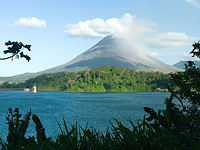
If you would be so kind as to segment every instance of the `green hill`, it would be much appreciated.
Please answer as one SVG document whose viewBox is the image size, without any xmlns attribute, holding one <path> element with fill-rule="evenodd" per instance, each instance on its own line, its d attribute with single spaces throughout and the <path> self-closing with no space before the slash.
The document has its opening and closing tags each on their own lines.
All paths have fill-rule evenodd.
<svg viewBox="0 0 200 150">
<path fill-rule="evenodd" d="M 1 88 L 24 88 L 26 87 L 31 88 L 33 84 L 37 85 L 38 90 L 58 91 L 79 92 L 121 92 L 144 91 L 153 91 L 163 89 L 167 89 L 168 84 L 169 85 L 173 83 L 170 79 L 170 75 L 159 72 L 145 72 L 137 71 L 130 69 L 124 69 L 115 67 L 107 66 L 103 66 L 101 67 L 95 68 L 80 72 L 76 73 L 70 72 L 64 72 L 44 74 L 28 80 L 24 83 L 15 84 L 5 83 L 1 85 Z"/>
</svg>

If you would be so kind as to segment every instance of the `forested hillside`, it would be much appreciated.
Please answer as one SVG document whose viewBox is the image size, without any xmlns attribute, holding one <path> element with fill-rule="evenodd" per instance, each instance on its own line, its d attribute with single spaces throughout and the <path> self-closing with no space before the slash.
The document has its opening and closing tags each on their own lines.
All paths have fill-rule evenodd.
<svg viewBox="0 0 200 150">
<path fill-rule="evenodd" d="M 37 84 L 38 90 L 53 90 L 58 91 L 79 92 L 104 92 L 108 91 L 119 92 L 124 91 L 122 92 L 135 91 L 153 91 L 162 89 L 166 89 L 168 85 L 172 84 L 172 81 L 170 79 L 170 75 L 158 72 L 147 72 L 135 71 L 131 69 L 123 69 L 115 67 L 107 66 L 102 66 L 102 67 L 91 69 L 84 71 L 76 73 L 69 72 L 65 72 L 45 74 L 39 76 L 28 80 L 24 83 L 17 84 L 13 84 L 5 83 L 1 85 L 1 88 L 26 88 L 24 87 L 31 88 L 33 84 Z"/>
</svg>

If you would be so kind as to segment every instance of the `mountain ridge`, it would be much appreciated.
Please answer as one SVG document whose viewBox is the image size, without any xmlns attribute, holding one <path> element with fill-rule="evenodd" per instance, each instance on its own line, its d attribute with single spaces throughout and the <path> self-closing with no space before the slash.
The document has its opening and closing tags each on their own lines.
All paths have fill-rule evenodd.
<svg viewBox="0 0 200 150">
<path fill-rule="evenodd" d="M 174 67 L 179 68 L 184 70 L 185 68 L 185 64 L 188 62 L 186 61 L 180 61 L 173 65 Z M 200 68 L 200 61 L 193 61 L 195 64 L 195 66 Z"/>
</svg>

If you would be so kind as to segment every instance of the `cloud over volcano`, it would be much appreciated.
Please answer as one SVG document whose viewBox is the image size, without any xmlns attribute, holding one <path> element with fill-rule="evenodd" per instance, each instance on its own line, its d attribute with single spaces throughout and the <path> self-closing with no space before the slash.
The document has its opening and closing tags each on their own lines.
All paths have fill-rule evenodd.
<svg viewBox="0 0 200 150">
<path fill-rule="evenodd" d="M 91 20 L 81 21 L 75 24 L 68 24 L 67 23 L 65 32 L 69 37 L 82 38 L 101 38 L 110 35 L 116 36 L 123 39 L 128 39 L 133 43 L 140 45 L 145 45 L 146 47 L 153 48 L 163 48 L 172 46 L 173 47 L 187 46 L 192 44 L 194 41 L 198 39 L 198 38 L 190 36 L 185 33 L 175 32 L 168 32 L 160 33 L 158 30 L 159 27 L 158 24 L 150 20 L 137 18 L 137 17 L 128 13 L 126 13 L 120 18 L 112 18 L 105 20 L 104 20 L 100 18 L 96 18 Z"/>
</svg>

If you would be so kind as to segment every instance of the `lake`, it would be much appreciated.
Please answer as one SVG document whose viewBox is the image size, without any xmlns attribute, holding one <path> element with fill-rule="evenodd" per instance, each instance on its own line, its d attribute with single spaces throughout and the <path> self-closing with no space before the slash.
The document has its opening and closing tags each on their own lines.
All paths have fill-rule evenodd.
<svg viewBox="0 0 200 150">
<path fill-rule="evenodd" d="M 160 92 L 145 92 L 123 93 L 77 93 L 55 92 L 38 92 L 36 93 L 20 91 L 0 91 L 0 137 L 4 137 L 4 140 L 8 133 L 8 126 L 6 123 L 6 118 L 9 107 L 18 108 L 23 115 L 31 109 L 33 113 L 37 114 L 41 120 L 43 125 L 45 128 L 47 136 L 55 137 L 59 133 L 60 133 L 57 121 L 63 124 L 63 116 L 66 121 L 68 126 L 76 123 L 76 120 L 79 126 L 85 127 L 85 126 L 97 128 L 100 131 L 105 131 L 111 121 L 113 122 L 114 119 L 118 119 L 128 125 L 128 119 L 132 120 L 136 123 L 138 119 L 142 119 L 144 114 L 143 107 L 152 107 L 156 110 L 164 108 L 164 101 L 166 97 L 169 97 L 170 93 Z M 27 136 L 36 136 L 35 125 L 31 119 L 27 134 Z"/>
</svg>

